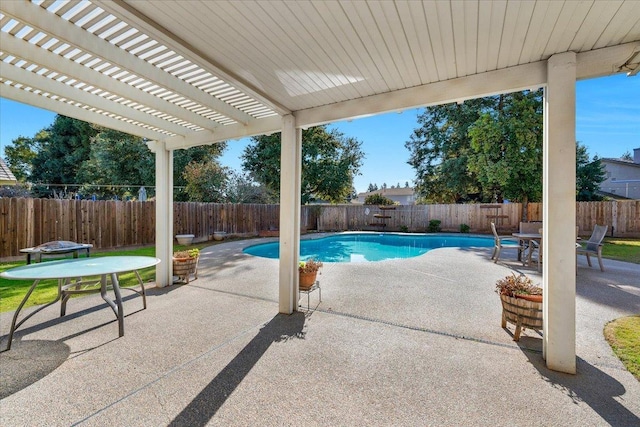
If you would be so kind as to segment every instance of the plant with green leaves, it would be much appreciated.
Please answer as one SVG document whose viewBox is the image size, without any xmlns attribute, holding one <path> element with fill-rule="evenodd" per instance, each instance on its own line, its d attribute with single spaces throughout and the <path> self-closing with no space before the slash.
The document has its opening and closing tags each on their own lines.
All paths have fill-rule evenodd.
<svg viewBox="0 0 640 427">
<path fill-rule="evenodd" d="M 389 206 L 394 204 L 393 200 L 390 199 L 378 193 L 373 193 L 375 194 L 371 194 L 365 198 L 364 204 L 366 205 L 370 205 Z"/>
<path fill-rule="evenodd" d="M 431 233 L 436 233 L 441 231 L 441 220 L 433 219 L 431 221 L 430 219 L 427 229 L 427 231 Z"/>
<path fill-rule="evenodd" d="M 460 233 L 469 233 L 470 231 L 470 226 L 466 224 L 462 223 L 461 225 L 460 223 Z"/>
</svg>

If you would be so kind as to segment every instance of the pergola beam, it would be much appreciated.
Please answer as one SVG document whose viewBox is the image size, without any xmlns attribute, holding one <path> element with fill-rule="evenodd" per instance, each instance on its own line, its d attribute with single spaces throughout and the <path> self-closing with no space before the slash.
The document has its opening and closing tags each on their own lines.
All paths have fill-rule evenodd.
<svg viewBox="0 0 640 427">
<path fill-rule="evenodd" d="M 60 82 L 55 79 L 48 78 L 12 65 L 5 64 L 0 70 L 0 77 L 4 79 L 20 83 L 30 87 L 38 89 L 44 92 L 60 93 L 64 93 L 66 98 L 96 109 L 114 114 L 122 117 L 126 117 L 134 121 L 146 124 L 153 127 L 175 133 L 180 132 L 184 132 L 184 127 L 167 121 L 105 98 Z"/>
<path fill-rule="evenodd" d="M 204 131 L 196 132 L 183 136 L 175 136 L 166 138 L 167 149 L 183 149 L 195 146 L 209 144 L 233 139 L 280 132 L 282 125 L 282 118 L 278 116 L 271 117 L 257 120 L 245 126 L 239 124 L 229 125 L 219 128 L 214 131 Z"/>
<path fill-rule="evenodd" d="M 159 132 L 136 125 L 98 113 L 61 101 L 56 100 L 5 84 L 1 86 L 2 97 L 26 104 L 35 106 L 60 114 L 71 117 L 101 126 L 148 139 L 157 140 L 164 139 L 167 135 Z"/>
<path fill-rule="evenodd" d="M 159 86 L 188 98 L 204 106 L 208 107 L 241 123 L 247 124 L 252 118 L 247 114 L 240 111 L 209 94 L 177 78 L 155 66 L 98 37 L 71 23 L 53 15 L 40 6 L 27 2 L 8 1 L 3 3 L 2 8 L 3 13 L 42 31 L 86 52 L 100 57 Z"/>
<path fill-rule="evenodd" d="M 204 69 L 219 77 L 251 97 L 269 107 L 280 115 L 286 115 L 292 113 L 289 109 L 266 94 L 255 86 L 215 61 L 203 52 L 199 51 L 177 36 L 142 14 L 132 6 L 121 0 L 103 1 L 99 0 L 94 2 L 105 10 L 149 34 L 153 34 L 154 38 Z"/>
<path fill-rule="evenodd" d="M 177 118 L 206 129 L 215 129 L 217 124 L 209 119 L 156 96 L 150 94 L 133 86 L 103 74 L 88 67 L 82 66 L 71 60 L 48 51 L 28 42 L 0 31 L 0 45 L 3 51 L 11 54 L 17 57 L 78 80 L 87 84 L 103 90 L 134 101 L 159 111 L 168 112 L 173 116 Z M 184 127 L 181 131 L 175 130 L 176 134 L 185 134 L 190 131 Z"/>
</svg>

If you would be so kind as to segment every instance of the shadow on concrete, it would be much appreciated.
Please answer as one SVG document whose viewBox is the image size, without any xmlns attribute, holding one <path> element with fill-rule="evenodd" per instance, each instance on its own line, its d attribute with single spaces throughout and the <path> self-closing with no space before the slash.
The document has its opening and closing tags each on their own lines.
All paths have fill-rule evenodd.
<svg viewBox="0 0 640 427">
<path fill-rule="evenodd" d="M 547 368 L 541 354 L 527 351 L 523 351 L 531 363 L 538 370 L 542 378 L 555 388 L 562 391 L 575 403 L 583 402 L 596 412 L 604 421 L 613 426 L 640 426 L 640 418 L 625 407 L 616 398 L 625 394 L 625 387 L 615 379 L 583 359 L 577 356 L 577 375 L 572 375 L 553 371 Z"/>
<path fill-rule="evenodd" d="M 30 340 L 14 342 L 11 351 L 0 354 L 0 399 L 7 397 L 44 378 L 66 361 L 70 353 L 70 348 L 61 341 Z"/>
<path fill-rule="evenodd" d="M 260 330 L 257 334 L 237 355 L 172 421 L 169 425 L 173 427 L 184 426 L 194 427 L 207 425 L 227 399 L 235 390 L 273 343 L 282 342 L 295 338 L 304 338 L 303 330 L 305 319 L 304 313 L 296 312 L 291 315 L 278 314 Z"/>
</svg>

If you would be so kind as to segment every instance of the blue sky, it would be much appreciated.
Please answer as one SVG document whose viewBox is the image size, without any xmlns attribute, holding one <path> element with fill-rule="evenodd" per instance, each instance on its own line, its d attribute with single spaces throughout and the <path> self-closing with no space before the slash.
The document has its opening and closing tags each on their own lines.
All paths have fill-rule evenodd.
<svg viewBox="0 0 640 427">
<path fill-rule="evenodd" d="M 591 156 L 608 157 L 620 157 L 623 153 L 640 147 L 640 77 L 631 77 L 621 74 L 615 76 L 579 81 L 576 87 L 576 107 L 577 113 L 576 134 L 577 140 L 586 145 Z M 407 110 L 400 114 L 392 113 L 345 122 L 338 122 L 331 125 L 349 137 L 354 137 L 361 141 L 366 157 L 359 176 L 354 180 L 357 192 L 366 191 L 369 183 L 393 185 L 411 183 L 414 178 L 414 170 L 406 163 L 410 154 L 404 145 L 417 125 L 417 116 L 420 110 Z M 40 130 L 50 125 L 55 117 L 54 113 L 0 98 L 0 155 L 4 156 L 4 147 L 11 144 L 12 140 L 22 135 L 32 137 Z M 221 160 L 223 164 L 237 170 L 241 169 L 240 156 L 249 139 L 243 139 L 238 141 L 229 141 L 228 147 Z"/>
</svg>

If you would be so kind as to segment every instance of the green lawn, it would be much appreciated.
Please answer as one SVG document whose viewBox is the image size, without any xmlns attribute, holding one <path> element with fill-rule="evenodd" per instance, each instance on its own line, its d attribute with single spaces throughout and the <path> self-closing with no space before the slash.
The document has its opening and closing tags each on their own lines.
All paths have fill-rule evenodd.
<svg viewBox="0 0 640 427">
<path fill-rule="evenodd" d="M 633 239 L 613 238 L 607 237 L 604 241 L 603 252 L 603 257 L 622 261 L 640 264 L 640 239 Z"/>
<path fill-rule="evenodd" d="M 620 359 L 628 370 L 640 381 L 640 315 L 636 315 L 617 319 L 608 323 L 604 329 L 604 335 L 615 353 Z"/>
<path fill-rule="evenodd" d="M 15 310 L 34 281 L 27 281 L 11 280 L 0 278 L 0 312 L 10 311 Z M 25 305 L 25 307 L 44 304 L 53 300 L 57 293 L 57 280 L 42 280 Z M 155 256 L 155 246 L 151 246 L 141 248 L 126 250 L 104 251 L 97 251 L 92 253 L 92 257 L 129 255 L 140 256 Z M 138 286 L 138 282 L 134 272 L 119 275 L 120 283 L 122 287 L 133 286 Z M 144 282 L 154 281 L 155 277 L 155 266 L 138 271 Z M 204 243 L 195 244 L 188 246 L 178 245 L 174 245 L 174 251 L 195 248 L 201 249 L 219 243 L 217 242 L 202 242 Z M 25 265 L 26 261 L 23 259 L 19 261 L 5 262 L 0 263 L 0 272 L 19 266 Z"/>
</svg>

